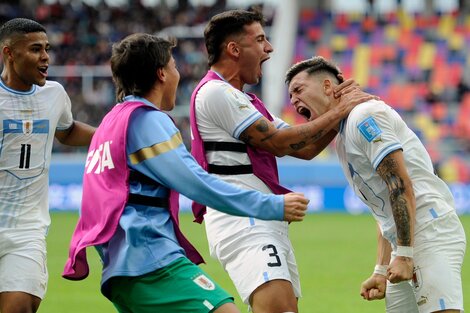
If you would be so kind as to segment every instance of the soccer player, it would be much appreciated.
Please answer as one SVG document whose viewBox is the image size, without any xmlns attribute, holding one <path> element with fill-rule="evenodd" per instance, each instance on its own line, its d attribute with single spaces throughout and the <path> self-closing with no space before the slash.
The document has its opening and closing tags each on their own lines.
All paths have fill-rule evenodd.
<svg viewBox="0 0 470 313">
<path fill-rule="evenodd" d="M 115 306 L 119 312 L 151 313 L 156 312 L 238 312 L 232 298 L 196 265 L 204 261 L 178 229 L 177 191 L 195 200 L 231 214 L 286 221 L 302 221 L 308 201 L 302 194 L 268 195 L 255 191 L 241 189 L 220 180 L 203 170 L 185 148 L 179 131 L 165 112 L 174 109 L 177 86 L 180 76 L 171 53 L 174 43 L 148 34 L 133 34 L 112 46 L 111 67 L 119 103 L 106 115 L 93 138 L 90 148 L 85 169 L 81 215 L 72 239 L 69 258 L 64 271 L 64 277 L 71 279 L 84 279 L 88 273 L 85 250 L 87 246 L 96 246 L 103 262 L 102 292 Z"/>
<path fill-rule="evenodd" d="M 263 17 L 260 13 L 241 10 L 230 10 L 214 16 L 205 28 L 204 35 L 210 69 L 193 92 L 191 102 L 190 113 L 192 137 L 192 153 L 201 165 L 211 173 L 219 175 L 222 179 L 248 189 L 253 189 L 268 193 L 283 194 L 289 190 L 279 185 L 276 158 L 287 155 L 309 160 L 317 155 L 337 134 L 332 129 L 355 105 L 374 97 L 360 91 L 351 80 L 339 87 L 345 94 L 333 101 L 340 103 L 334 109 L 320 119 L 294 128 L 268 112 L 262 101 L 253 94 L 243 92 L 245 84 L 257 84 L 262 76 L 262 64 L 273 50 L 263 30 Z M 255 218 L 235 216 L 209 207 L 204 217 L 211 255 L 218 259 L 230 276 L 243 301 L 251 306 L 254 312 L 297 312 L 297 299 L 301 294 L 297 267 L 291 243 L 288 237 L 288 223 L 276 221 L 262 221 Z M 205 208 L 195 203 L 194 208 L 198 222 L 202 220 Z"/>
<path fill-rule="evenodd" d="M 422 143 L 393 109 L 382 101 L 371 100 L 358 105 L 336 127 L 339 133 L 336 142 L 336 148 L 345 176 L 359 198 L 368 206 L 378 225 L 378 244 L 376 265 L 372 275 L 361 284 L 361 295 L 365 300 L 386 299 L 386 312 L 395 313 L 418 312 L 463 312 L 463 299 L 461 279 L 461 269 L 466 246 L 466 240 L 463 228 L 455 211 L 453 197 L 448 187 L 434 172 L 431 160 Z M 340 71 L 335 65 L 321 57 L 315 57 L 294 65 L 285 75 L 292 104 L 298 113 L 310 121 L 320 118 L 334 108 L 332 101 L 334 87 L 342 82 L 338 75 Z"/>
<path fill-rule="evenodd" d="M 3 61 L 3 69 L 0 82 L 0 133 L 1 137 L 0 154 L 0 313 L 23 312 L 36 312 L 46 291 L 48 276 L 46 264 L 46 243 L 45 238 L 50 222 L 48 207 L 48 175 L 54 136 L 63 144 L 72 145 L 88 145 L 94 132 L 94 127 L 73 120 L 70 100 L 63 87 L 57 82 L 46 80 L 49 63 L 48 52 L 50 48 L 45 28 L 33 20 L 16 18 L 5 22 L 0 28 L 0 42 Z"/>
</svg>

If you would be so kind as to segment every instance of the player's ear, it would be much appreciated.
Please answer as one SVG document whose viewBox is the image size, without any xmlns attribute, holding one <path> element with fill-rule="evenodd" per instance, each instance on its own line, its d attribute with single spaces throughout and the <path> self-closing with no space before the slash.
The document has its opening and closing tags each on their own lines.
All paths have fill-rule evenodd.
<svg viewBox="0 0 470 313">
<path fill-rule="evenodd" d="M 157 71 L 157 77 L 160 82 L 164 82 L 166 80 L 166 76 L 165 69 L 163 68 L 158 68 Z"/>
<path fill-rule="evenodd" d="M 333 95 L 334 86 L 333 85 L 331 80 L 327 78 L 325 78 L 323 82 L 323 90 L 325 94 L 325 95 L 329 96 Z"/>
<path fill-rule="evenodd" d="M 2 53 L 3 57 L 12 57 L 12 51 L 10 47 L 8 46 L 3 46 L 2 49 Z"/>
<path fill-rule="evenodd" d="M 237 56 L 238 58 L 240 50 L 237 43 L 233 41 L 231 41 L 227 44 L 226 49 L 227 53 L 232 56 Z"/>
</svg>

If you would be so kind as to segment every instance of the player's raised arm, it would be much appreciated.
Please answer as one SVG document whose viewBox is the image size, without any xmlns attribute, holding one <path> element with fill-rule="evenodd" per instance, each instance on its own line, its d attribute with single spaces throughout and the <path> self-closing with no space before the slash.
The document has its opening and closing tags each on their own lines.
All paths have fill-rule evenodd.
<svg viewBox="0 0 470 313">
<path fill-rule="evenodd" d="M 266 118 L 262 117 L 252 124 L 241 134 L 240 139 L 246 143 L 253 146 L 267 151 L 279 157 L 289 155 L 304 159 L 311 159 L 319 153 L 329 144 L 336 134 L 334 130 L 342 119 L 358 104 L 376 97 L 364 92 L 356 87 L 350 89 L 345 88 L 350 92 L 341 95 L 339 99 L 333 100 L 339 103 L 334 109 L 323 115 L 315 118 L 311 115 L 307 123 L 290 127 L 278 129 L 275 125 Z M 301 93 L 300 89 L 295 89 L 291 94 L 292 99 L 292 93 Z M 298 101 L 296 96 L 293 101 Z"/>
<path fill-rule="evenodd" d="M 168 187 L 199 203 L 204 204 L 219 211 L 239 216 L 253 217 L 265 220 L 272 220 L 301 221 L 304 216 L 308 201 L 301 193 L 293 193 L 286 195 L 265 194 L 258 191 L 240 188 L 204 171 L 187 150 L 182 141 L 179 131 L 166 114 L 157 111 L 147 112 L 134 112 L 132 125 L 145 125 L 145 128 L 130 128 L 128 135 L 128 143 L 129 151 L 136 151 L 130 154 L 130 159 L 136 160 L 132 166 L 134 170 L 144 173 L 155 181 Z M 145 151 L 152 149 L 155 150 L 154 146 L 171 146 L 160 153 L 152 154 L 150 158 Z M 145 133 L 145 129 L 153 129 L 152 133 Z M 139 146 L 134 144 L 138 142 Z"/>
</svg>

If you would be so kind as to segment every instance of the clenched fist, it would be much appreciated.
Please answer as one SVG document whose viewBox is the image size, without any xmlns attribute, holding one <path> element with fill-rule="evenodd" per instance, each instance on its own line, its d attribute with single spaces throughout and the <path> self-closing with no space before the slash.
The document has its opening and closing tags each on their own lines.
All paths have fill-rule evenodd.
<svg viewBox="0 0 470 313">
<path fill-rule="evenodd" d="M 294 193 L 289 193 L 284 195 L 284 220 L 290 222 L 297 221 L 301 221 L 304 219 L 309 201 L 302 193 L 298 193 L 292 192 Z"/>
<path fill-rule="evenodd" d="M 378 274 L 374 274 L 361 284 L 361 291 L 360 293 L 363 298 L 364 299 L 369 301 L 382 299 L 385 297 L 386 283 L 386 277 Z"/>
<path fill-rule="evenodd" d="M 387 276 L 388 280 L 392 283 L 397 283 L 403 281 L 410 280 L 413 276 L 413 271 L 414 263 L 412 258 L 400 256 L 397 256 L 390 264 L 387 270 Z"/>
</svg>

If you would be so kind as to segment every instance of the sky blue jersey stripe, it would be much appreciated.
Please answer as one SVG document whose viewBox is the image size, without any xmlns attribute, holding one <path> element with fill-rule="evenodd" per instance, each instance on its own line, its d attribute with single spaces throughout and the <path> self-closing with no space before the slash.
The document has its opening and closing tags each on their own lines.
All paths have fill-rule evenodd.
<svg viewBox="0 0 470 313">
<path fill-rule="evenodd" d="M 402 148 L 401 144 L 397 143 L 395 143 L 385 148 L 375 159 L 372 164 L 374 169 L 378 169 L 377 168 L 382 160 L 386 156 L 390 153 L 394 151 Z"/>
<path fill-rule="evenodd" d="M 262 117 L 262 115 L 260 112 L 256 111 L 255 111 L 234 130 L 233 137 L 238 139 L 242 132 L 256 121 Z"/>
<path fill-rule="evenodd" d="M 24 133 L 25 131 L 24 124 L 31 121 L 25 120 L 8 119 L 3 121 L 3 127 L 4 133 Z M 29 132 L 39 134 L 37 133 L 45 134 L 49 133 L 49 120 L 41 119 L 43 120 L 33 120 L 30 126 Z"/>
</svg>

